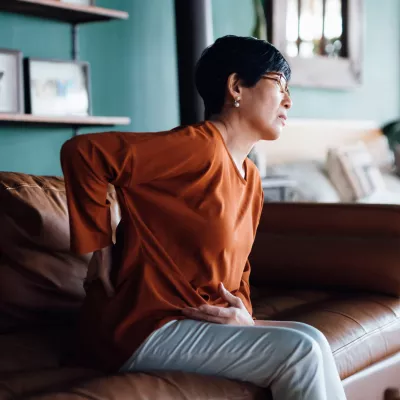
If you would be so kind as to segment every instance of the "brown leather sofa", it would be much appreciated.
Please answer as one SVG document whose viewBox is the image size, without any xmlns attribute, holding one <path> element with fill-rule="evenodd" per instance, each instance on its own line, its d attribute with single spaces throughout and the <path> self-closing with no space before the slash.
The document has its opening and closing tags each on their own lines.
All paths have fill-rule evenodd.
<svg viewBox="0 0 400 400">
<path fill-rule="evenodd" d="M 310 324 L 321 330 L 330 342 L 349 400 L 382 400 L 386 389 L 393 389 L 385 398 L 395 398 L 400 385 L 400 207 L 366 205 L 269 203 L 265 205 L 252 255 L 252 297 L 256 318 L 263 319 L 294 320 Z M 79 257 L 70 253 L 67 207 L 63 179 L 55 177 L 43 177 L 3 172 L 0 176 L 0 399 L 82 400 L 181 399 L 270 399 L 269 392 L 248 384 L 215 378 L 179 373 L 133 374 L 106 376 L 99 371 L 85 369 L 72 364 L 70 356 L 74 347 L 74 329 L 79 308 L 84 296 L 83 283 L 89 256 Z M 110 191 L 109 198 L 113 212 L 113 225 L 117 225 L 119 216 L 114 194 Z"/>
</svg>

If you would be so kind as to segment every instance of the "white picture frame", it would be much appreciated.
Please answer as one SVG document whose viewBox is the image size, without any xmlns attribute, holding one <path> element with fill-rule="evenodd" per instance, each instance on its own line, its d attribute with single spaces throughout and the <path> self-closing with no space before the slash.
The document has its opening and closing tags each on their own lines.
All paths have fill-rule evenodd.
<svg viewBox="0 0 400 400">
<path fill-rule="evenodd" d="M 34 115 L 59 116 L 87 116 L 91 115 L 91 98 L 90 67 L 88 62 L 27 58 L 25 61 L 25 67 L 27 90 L 27 105 L 30 113 Z"/>
<path fill-rule="evenodd" d="M 15 114 L 23 114 L 25 110 L 24 104 L 23 65 L 23 57 L 21 51 L 9 49 L 0 49 L 0 113 Z"/>
</svg>

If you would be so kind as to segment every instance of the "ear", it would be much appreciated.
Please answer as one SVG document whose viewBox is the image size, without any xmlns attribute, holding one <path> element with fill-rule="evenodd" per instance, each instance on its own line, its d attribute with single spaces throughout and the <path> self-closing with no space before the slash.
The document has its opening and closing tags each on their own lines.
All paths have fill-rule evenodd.
<svg viewBox="0 0 400 400">
<path fill-rule="evenodd" d="M 227 82 L 227 92 L 229 96 L 233 99 L 235 99 L 242 96 L 242 89 L 240 79 L 237 73 L 233 73 L 229 75 Z"/>
</svg>

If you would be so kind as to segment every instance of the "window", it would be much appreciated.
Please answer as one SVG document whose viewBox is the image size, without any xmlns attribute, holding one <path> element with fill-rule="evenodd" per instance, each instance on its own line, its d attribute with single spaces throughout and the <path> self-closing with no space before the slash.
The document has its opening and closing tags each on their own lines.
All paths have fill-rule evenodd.
<svg viewBox="0 0 400 400">
<path fill-rule="evenodd" d="M 362 0 L 266 0 L 265 4 L 268 21 L 268 39 L 282 51 L 292 67 L 292 85 L 332 88 L 351 88 L 361 84 L 362 19 Z"/>
</svg>

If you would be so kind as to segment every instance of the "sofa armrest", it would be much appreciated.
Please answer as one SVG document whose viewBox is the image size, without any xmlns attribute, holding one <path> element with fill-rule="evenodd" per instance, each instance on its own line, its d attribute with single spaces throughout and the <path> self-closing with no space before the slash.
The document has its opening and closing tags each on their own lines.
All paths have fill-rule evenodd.
<svg viewBox="0 0 400 400">
<path fill-rule="evenodd" d="M 387 205 L 306 203 L 266 203 L 264 207 L 250 259 L 252 267 L 251 285 L 270 285 L 290 287 L 313 287 L 361 290 L 400 296 L 400 207 Z"/>
</svg>

